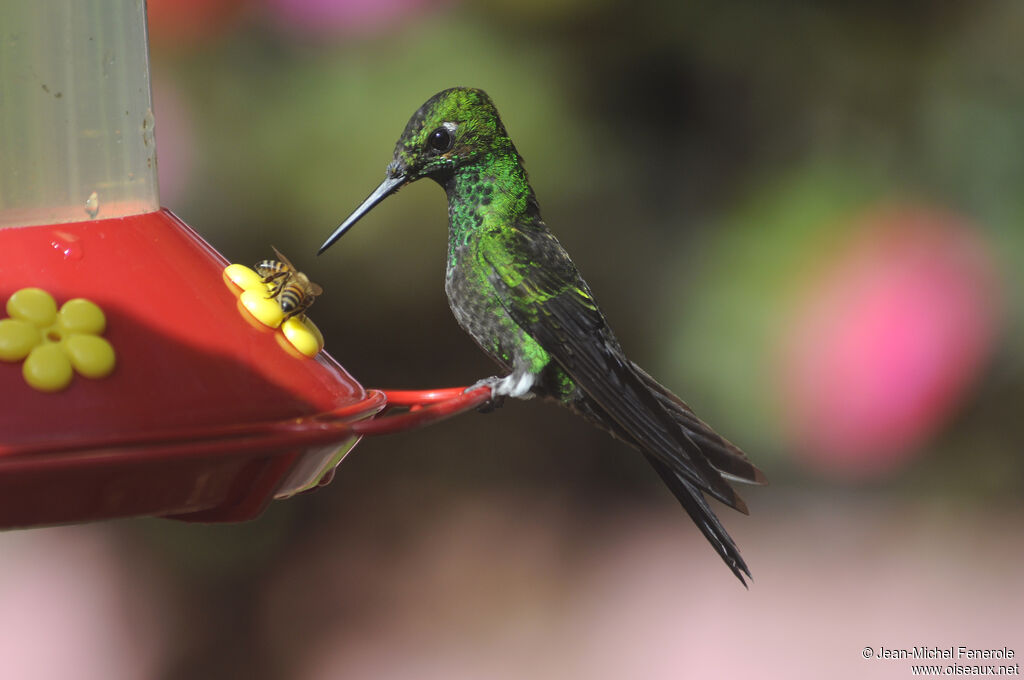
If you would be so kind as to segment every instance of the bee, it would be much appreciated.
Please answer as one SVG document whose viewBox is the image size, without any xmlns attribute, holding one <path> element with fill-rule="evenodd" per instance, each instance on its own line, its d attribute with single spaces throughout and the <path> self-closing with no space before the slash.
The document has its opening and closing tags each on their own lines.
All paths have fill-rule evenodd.
<svg viewBox="0 0 1024 680">
<path fill-rule="evenodd" d="M 282 253 L 272 246 L 278 260 L 264 260 L 256 264 L 254 269 L 268 289 L 268 299 L 276 298 L 283 312 L 285 312 L 284 320 L 303 313 L 323 291 L 321 286 L 313 282 L 303 273 L 297 270 Z"/>
</svg>

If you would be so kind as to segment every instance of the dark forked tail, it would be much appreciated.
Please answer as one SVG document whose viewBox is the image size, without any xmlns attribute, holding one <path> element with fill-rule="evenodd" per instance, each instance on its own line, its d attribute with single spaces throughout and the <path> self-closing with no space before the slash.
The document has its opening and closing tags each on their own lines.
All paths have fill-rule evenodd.
<svg viewBox="0 0 1024 680">
<path fill-rule="evenodd" d="M 650 463 L 712 546 L 744 586 L 748 587 L 744 575 L 751 579 L 751 574 L 736 545 L 708 504 L 702 493 L 681 476 L 676 474 L 667 466 L 655 457 L 645 453 L 645 457 Z"/>
</svg>

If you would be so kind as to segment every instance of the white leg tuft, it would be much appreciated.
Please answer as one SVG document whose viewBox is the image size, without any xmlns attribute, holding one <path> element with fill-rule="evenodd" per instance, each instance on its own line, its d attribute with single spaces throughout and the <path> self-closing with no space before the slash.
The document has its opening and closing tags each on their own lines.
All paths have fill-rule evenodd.
<svg viewBox="0 0 1024 680">
<path fill-rule="evenodd" d="M 501 378 L 493 377 L 481 380 L 466 390 L 470 391 L 484 385 L 491 387 L 492 399 L 499 397 L 508 397 L 526 399 L 530 399 L 533 395 L 530 391 L 535 381 L 535 375 L 528 373 L 517 374 L 513 373 Z"/>
</svg>

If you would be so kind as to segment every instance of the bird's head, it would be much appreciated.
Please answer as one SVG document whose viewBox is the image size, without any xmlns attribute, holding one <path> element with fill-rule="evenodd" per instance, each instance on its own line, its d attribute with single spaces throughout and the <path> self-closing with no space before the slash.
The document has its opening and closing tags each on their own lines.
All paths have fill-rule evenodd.
<svg viewBox="0 0 1024 680">
<path fill-rule="evenodd" d="M 504 150 L 510 143 L 497 111 L 487 94 L 480 90 L 468 88 L 452 88 L 434 95 L 413 115 L 396 145 L 393 161 L 388 167 L 388 176 L 404 175 L 409 182 L 426 176 L 440 180 L 461 166 L 471 163 L 486 154 Z"/>
<path fill-rule="evenodd" d="M 385 179 L 369 197 L 342 223 L 320 248 L 320 254 L 336 241 L 357 221 L 377 204 L 406 184 L 428 176 L 442 183 L 460 168 L 493 154 L 514 150 L 495 107 L 484 91 L 470 88 L 452 88 L 438 93 L 422 105 L 411 118 L 396 145 L 393 158 L 387 167 Z"/>
</svg>

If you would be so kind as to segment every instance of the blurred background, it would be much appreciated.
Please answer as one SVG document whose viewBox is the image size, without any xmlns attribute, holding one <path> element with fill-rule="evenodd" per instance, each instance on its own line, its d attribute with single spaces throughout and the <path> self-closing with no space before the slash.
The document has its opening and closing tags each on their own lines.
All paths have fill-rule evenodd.
<svg viewBox="0 0 1024 680">
<path fill-rule="evenodd" d="M 863 647 L 960 646 L 1024 650 L 1023 522 L 1024 355 L 1024 4 L 968 2 L 748 3 L 587 0 L 149 0 L 161 200 L 234 262 L 255 263 L 277 246 L 326 290 L 311 311 L 333 355 L 366 386 L 414 388 L 470 384 L 495 369 L 455 324 L 443 293 L 446 200 L 435 184 L 419 182 L 379 206 L 325 256 L 313 257 L 319 244 L 379 182 L 407 118 L 434 92 L 457 84 L 481 87 L 490 93 L 527 164 L 546 220 L 572 254 L 629 354 L 756 460 L 773 484 L 744 490 L 751 517 L 716 506 L 755 575 L 749 592 L 742 589 L 641 458 L 566 412 L 541 402 L 514 402 L 488 415 L 470 414 L 429 429 L 361 442 L 327 488 L 273 506 L 256 522 L 202 527 L 151 519 L 0 534 L 0 663 L 5 678 L 278 678 L 822 678 L 907 677 L 911 662 L 862 658 Z"/>
</svg>

